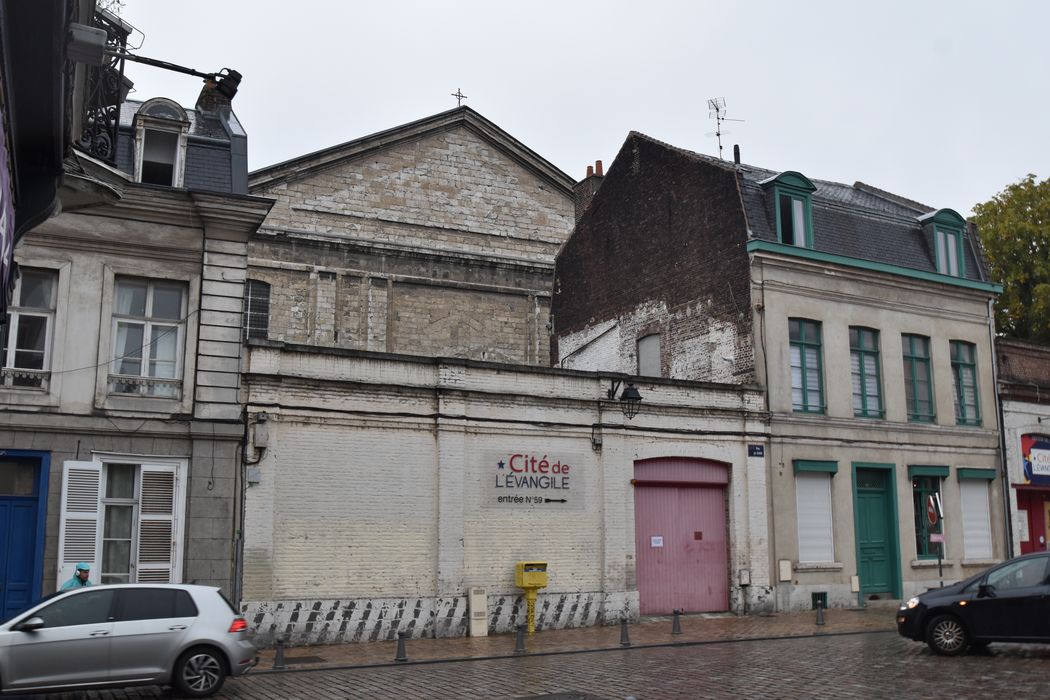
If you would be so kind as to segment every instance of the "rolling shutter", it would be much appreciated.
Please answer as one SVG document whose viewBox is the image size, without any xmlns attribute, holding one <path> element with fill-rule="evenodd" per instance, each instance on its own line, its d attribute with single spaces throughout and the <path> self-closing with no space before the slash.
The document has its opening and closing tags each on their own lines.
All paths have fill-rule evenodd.
<svg viewBox="0 0 1050 700">
<path fill-rule="evenodd" d="M 98 584 L 99 495 L 102 464 L 94 462 L 65 461 L 63 465 L 63 475 L 58 549 L 59 561 L 56 586 L 60 586 L 72 577 L 77 563 L 86 562 L 91 565 L 90 579 L 92 584 Z"/>
<path fill-rule="evenodd" d="M 798 472 L 796 476 L 796 486 L 799 549 L 798 562 L 803 563 L 827 563 L 834 562 L 831 491 L 831 474 L 818 472 Z"/>
<path fill-rule="evenodd" d="M 140 501 L 137 546 L 137 565 L 136 578 L 137 582 L 160 583 L 177 582 L 174 572 L 177 542 L 176 529 L 176 498 L 177 468 L 172 465 L 160 465 L 142 464 L 140 478 Z"/>
<path fill-rule="evenodd" d="M 977 479 L 959 480 L 962 511 L 964 550 L 964 557 L 968 559 L 989 559 L 993 558 L 990 521 L 989 492 L 988 481 Z"/>
</svg>

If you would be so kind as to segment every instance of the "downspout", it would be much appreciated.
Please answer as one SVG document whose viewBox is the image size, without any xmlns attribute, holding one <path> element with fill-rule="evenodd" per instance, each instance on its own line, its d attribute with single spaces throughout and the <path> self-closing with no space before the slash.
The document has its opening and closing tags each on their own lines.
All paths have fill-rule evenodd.
<svg viewBox="0 0 1050 700">
<path fill-rule="evenodd" d="M 998 359 L 996 349 L 996 339 L 994 321 L 994 299 L 988 298 L 988 323 L 992 360 L 991 364 L 993 383 L 993 391 L 999 430 L 999 443 L 998 447 L 1002 480 L 1002 497 L 1004 509 L 1006 555 L 1007 559 L 1014 555 L 1014 542 L 1012 522 L 1012 515 L 1009 496 L 1010 483 L 1009 470 L 1007 459 L 1006 435 L 1003 404 L 999 390 Z"/>
</svg>

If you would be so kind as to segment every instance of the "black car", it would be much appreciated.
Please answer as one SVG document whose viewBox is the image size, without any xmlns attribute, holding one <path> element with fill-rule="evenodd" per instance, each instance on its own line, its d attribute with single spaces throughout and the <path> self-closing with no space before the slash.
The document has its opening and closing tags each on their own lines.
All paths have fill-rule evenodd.
<svg viewBox="0 0 1050 700">
<path fill-rule="evenodd" d="M 955 584 L 928 591 L 901 604 L 896 618 L 899 634 L 915 641 L 925 641 L 935 653 L 946 655 L 959 655 L 969 648 L 981 648 L 992 642 L 1033 642 L 1050 643 L 1050 554 L 1043 552 L 1017 557 Z"/>
</svg>

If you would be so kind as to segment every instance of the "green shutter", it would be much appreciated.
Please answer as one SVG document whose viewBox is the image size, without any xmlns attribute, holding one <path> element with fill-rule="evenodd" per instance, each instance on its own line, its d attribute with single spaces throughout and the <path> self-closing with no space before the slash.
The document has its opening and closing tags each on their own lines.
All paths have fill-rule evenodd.
<svg viewBox="0 0 1050 700">
<path fill-rule="evenodd" d="M 796 474 L 803 472 L 817 472 L 833 474 L 837 474 L 837 462 L 833 461 L 807 460 L 793 460 L 794 472 Z"/>
<path fill-rule="evenodd" d="M 909 479 L 919 476 L 924 476 L 946 478 L 950 475 L 950 468 L 946 466 L 916 465 L 909 465 L 908 472 Z"/>
</svg>

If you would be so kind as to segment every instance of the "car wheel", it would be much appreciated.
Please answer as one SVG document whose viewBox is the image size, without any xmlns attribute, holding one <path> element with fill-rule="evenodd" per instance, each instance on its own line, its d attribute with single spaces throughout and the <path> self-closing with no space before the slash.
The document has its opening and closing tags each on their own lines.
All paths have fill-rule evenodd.
<svg viewBox="0 0 1050 700">
<path fill-rule="evenodd" d="M 226 675 L 224 664 L 217 652 L 204 648 L 196 648 L 185 652 L 176 663 L 174 671 L 173 683 L 179 692 L 187 696 L 196 698 L 209 696 L 217 692 L 223 685 Z"/>
<path fill-rule="evenodd" d="M 958 655 L 965 651 L 969 644 L 968 634 L 960 619 L 952 615 L 940 615 L 931 620 L 926 629 L 926 642 L 935 653 L 950 656 Z"/>
</svg>

